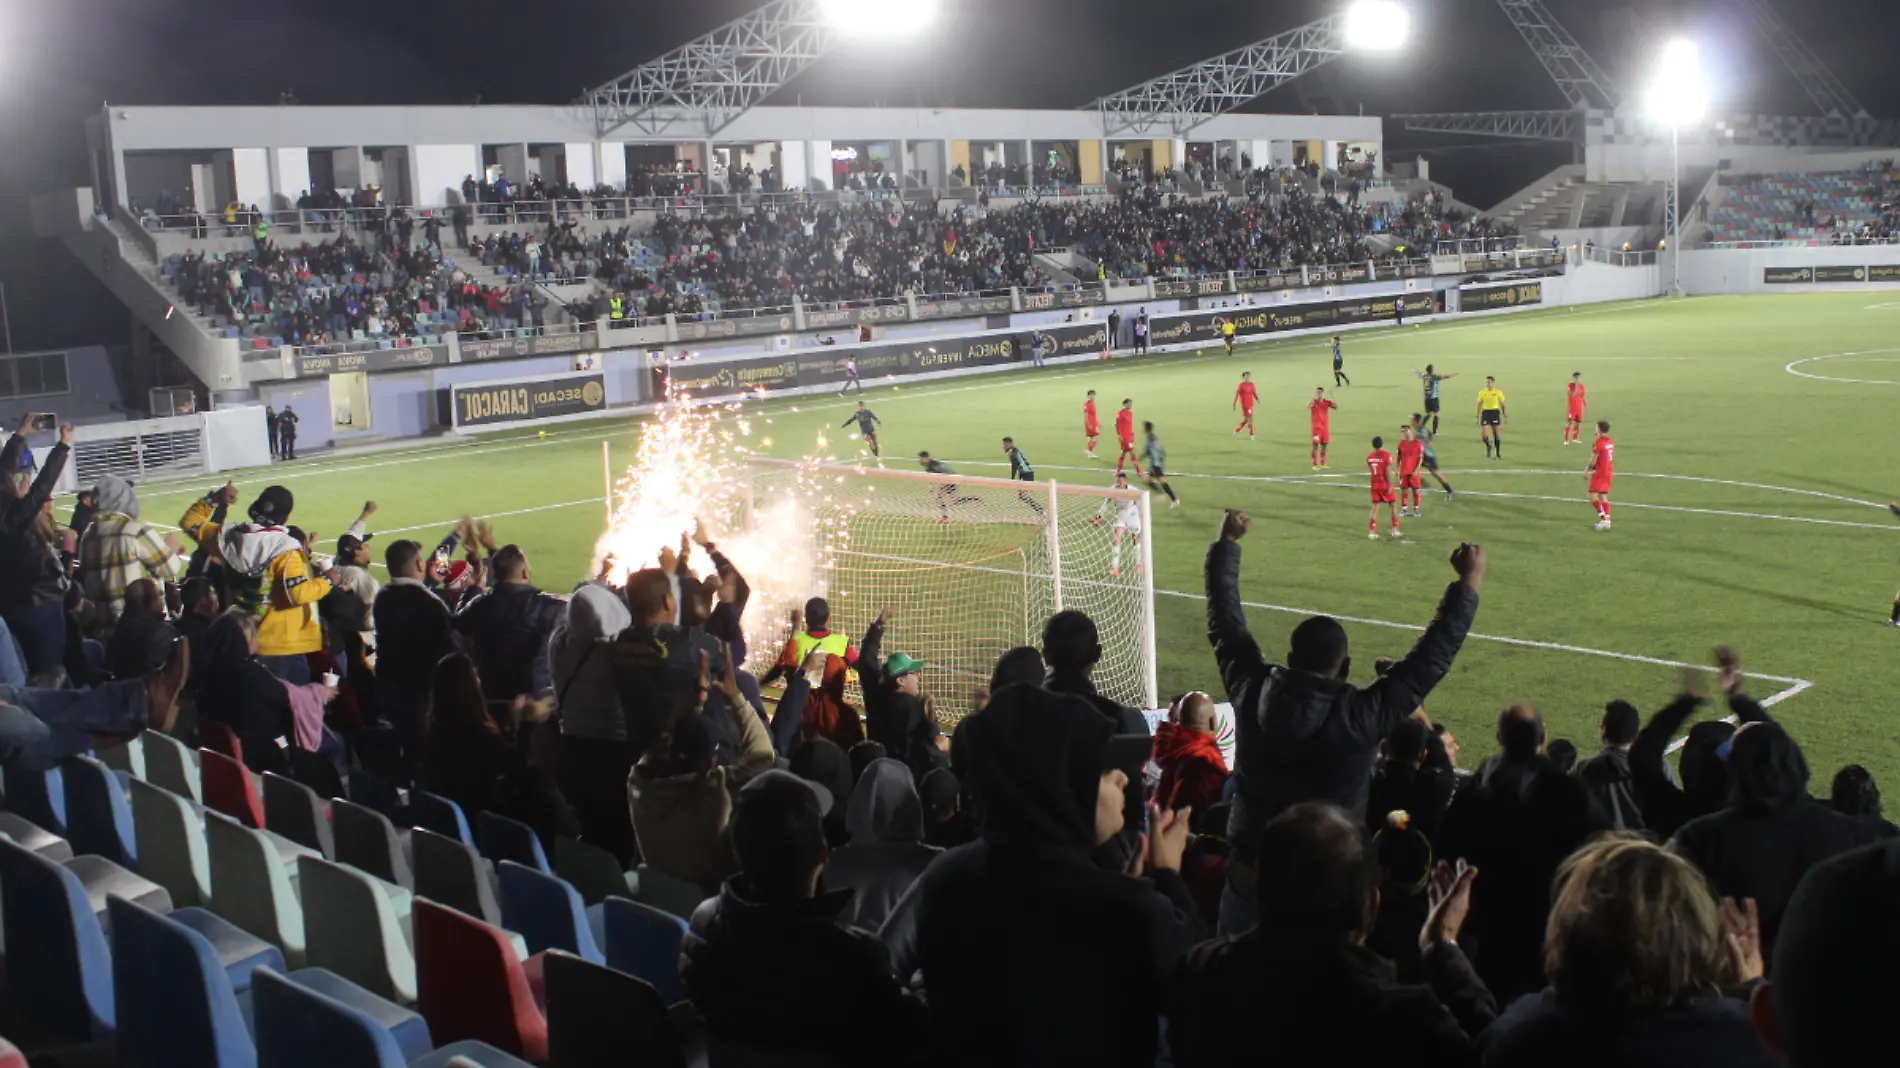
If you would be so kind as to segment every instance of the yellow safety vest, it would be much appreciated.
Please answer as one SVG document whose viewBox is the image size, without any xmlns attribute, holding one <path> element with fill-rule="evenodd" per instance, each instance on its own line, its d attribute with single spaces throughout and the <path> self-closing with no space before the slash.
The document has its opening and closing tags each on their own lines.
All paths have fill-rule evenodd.
<svg viewBox="0 0 1900 1068">
<path fill-rule="evenodd" d="M 619 298 L 610 298 L 611 317 L 616 320 L 624 318 L 624 306 L 623 301 Z"/>
<path fill-rule="evenodd" d="M 848 644 L 848 637 L 840 632 L 832 632 L 821 638 L 816 637 L 805 631 L 800 631 L 794 638 L 794 653 L 797 664 L 802 666 L 805 660 L 815 649 L 840 658 L 846 655 Z"/>
</svg>

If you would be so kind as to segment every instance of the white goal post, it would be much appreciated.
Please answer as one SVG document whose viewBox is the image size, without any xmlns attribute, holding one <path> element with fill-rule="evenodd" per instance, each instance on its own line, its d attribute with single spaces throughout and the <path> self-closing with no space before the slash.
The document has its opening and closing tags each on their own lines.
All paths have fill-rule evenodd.
<svg viewBox="0 0 1900 1068">
<path fill-rule="evenodd" d="M 852 464 L 820 464 L 754 459 L 746 462 L 741 524 L 756 535 L 796 513 L 804 526 L 798 547 L 787 542 L 783 552 L 813 555 L 814 595 L 826 596 L 832 607 L 831 627 L 858 640 L 883 608 L 894 610 L 884 641 L 884 654 L 901 652 L 925 661 L 924 691 L 935 695 L 945 712 L 961 712 L 974 688 L 985 685 L 1000 654 L 1016 646 L 1040 646 L 1043 624 L 1058 610 L 1085 611 L 1097 625 L 1104 654 L 1092 677 L 1100 693 L 1125 704 L 1154 709 L 1158 700 L 1150 501 L 1147 491 L 1050 482 L 1029 482 Z M 777 649 L 755 649 L 755 655 L 771 656 Z"/>
</svg>

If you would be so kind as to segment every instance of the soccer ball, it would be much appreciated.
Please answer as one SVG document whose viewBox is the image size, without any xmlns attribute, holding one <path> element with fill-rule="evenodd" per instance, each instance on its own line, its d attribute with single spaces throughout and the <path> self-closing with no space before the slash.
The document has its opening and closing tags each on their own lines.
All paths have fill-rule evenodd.
<svg viewBox="0 0 1900 1068">
<path fill-rule="evenodd" d="M 537 437 L 540 439 L 545 440 L 547 436 L 547 432 L 545 430 L 541 430 L 537 432 Z"/>
</svg>

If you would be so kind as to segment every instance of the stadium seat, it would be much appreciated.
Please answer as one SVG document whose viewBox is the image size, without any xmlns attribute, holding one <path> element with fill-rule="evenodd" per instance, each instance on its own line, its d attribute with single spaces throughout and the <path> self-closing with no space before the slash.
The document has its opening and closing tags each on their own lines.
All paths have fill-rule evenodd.
<svg viewBox="0 0 1900 1068">
<path fill-rule="evenodd" d="M 355 804 L 377 811 L 393 820 L 402 819 L 402 810 L 397 793 L 385 779 L 365 769 L 359 768 L 351 771 L 348 780 L 348 800 Z"/>
<path fill-rule="evenodd" d="M 199 751 L 205 807 L 229 816 L 252 829 L 263 830 L 266 825 L 261 801 L 249 771 L 242 763 L 226 755 L 202 747 Z"/>
<path fill-rule="evenodd" d="M 7 808 L 54 835 L 67 837 L 64 789 L 60 770 L 56 767 L 44 771 L 15 766 L 5 770 L 5 787 Z"/>
<path fill-rule="evenodd" d="M 502 861 L 498 866 L 504 929 L 521 934 L 531 955 L 558 948 L 597 963 L 606 960 L 600 946 L 603 918 L 601 907 L 587 908 L 573 887 L 557 877 L 510 861 Z"/>
<path fill-rule="evenodd" d="M 321 969 L 305 969 L 288 976 L 260 974 L 253 995 L 255 1027 L 260 1064 L 267 1068 L 428 1068 L 441 1068 L 454 1060 L 487 1068 L 511 1068 L 525 1063 L 481 1042 L 456 1042 L 430 1052 L 431 1037 L 423 1018 Z"/>
<path fill-rule="evenodd" d="M 106 938 L 80 879 L 71 869 L 30 852 L 9 841 L 0 841 L 0 920 L 9 962 L 32 962 L 30 967 L 10 968 L 6 990 L 14 1007 L 60 1037 L 84 1041 L 112 1032 L 115 1023 L 110 954 Z"/>
<path fill-rule="evenodd" d="M 148 731 L 141 735 L 145 757 L 147 777 L 150 782 L 193 802 L 202 803 L 201 777 L 196 751 L 171 736 L 158 732 Z"/>
<path fill-rule="evenodd" d="M 95 755 L 100 762 L 117 772 L 123 772 L 133 777 L 143 779 L 146 775 L 143 734 L 133 737 L 124 744 L 109 746 L 98 750 Z"/>
<path fill-rule="evenodd" d="M 313 790 L 293 779 L 266 771 L 262 776 L 263 803 L 266 825 L 271 832 L 332 858 L 335 854 L 326 803 Z"/>
<path fill-rule="evenodd" d="M 117 864 L 136 870 L 138 866 L 132 814 L 119 780 L 110 769 L 96 759 L 80 755 L 60 762 L 69 839 L 77 853 L 101 856 Z"/>
<path fill-rule="evenodd" d="M 690 920 L 695 910 L 709 896 L 697 885 L 642 864 L 637 870 L 637 899 L 641 902 L 685 920 Z"/>
<path fill-rule="evenodd" d="M 488 812 L 480 812 L 476 821 L 477 844 L 483 856 L 498 864 L 506 859 L 550 874 L 552 870 L 538 837 L 532 829 L 525 824 Z"/>
<path fill-rule="evenodd" d="M 502 930 L 425 899 L 416 902 L 413 916 L 420 998 L 418 1006 L 437 1041 L 478 1040 L 524 1059 L 538 1063 L 547 1059 L 547 1025 L 535 1002 L 525 969 Z"/>
<path fill-rule="evenodd" d="M 241 970 L 246 990 L 255 969 L 282 970 L 284 961 L 276 949 L 248 939 L 260 951 L 228 964 L 210 939 L 174 916 L 169 918 L 116 897 L 108 901 L 114 929 L 113 986 L 117 1012 L 119 1063 L 123 1068 L 164 1068 L 185 1064 L 215 1068 L 251 1068 L 257 1060 L 231 973 Z"/>
<path fill-rule="evenodd" d="M 223 723 L 210 719 L 201 719 L 198 725 L 198 738 L 201 749 L 208 749 L 242 762 L 244 758 L 243 747 L 235 734 Z"/>
<path fill-rule="evenodd" d="M 452 801 L 420 790 L 411 790 L 409 800 L 409 821 L 413 826 L 425 829 L 444 836 L 455 838 L 472 846 L 475 844 L 468 821 L 461 807 Z"/>
<path fill-rule="evenodd" d="M 549 1068 L 589 1068 L 600 1065 L 638 1065 L 653 1068 L 686 1068 L 664 1002 L 650 984 L 623 972 L 558 951 L 547 954 L 542 964 L 546 992 Z"/>
<path fill-rule="evenodd" d="M 502 924 L 502 914 L 490 876 L 488 865 L 472 847 L 458 840 L 418 827 L 412 833 L 411 843 L 414 854 L 414 890 L 417 895 L 450 907 L 488 923 L 498 925 Z"/>
<path fill-rule="evenodd" d="M 13 812 L 0 812 L 0 836 L 10 840 L 25 849 L 55 862 L 63 862 L 72 858 L 73 850 L 68 841 Z"/>
<path fill-rule="evenodd" d="M 399 924 L 389 885 L 353 868 L 306 855 L 298 860 L 299 890 L 302 900 L 307 963 L 328 969 L 382 997 L 407 1005 L 417 1002 L 417 961 Z M 407 913 L 410 907 L 407 891 L 401 891 L 400 910 Z"/>
<path fill-rule="evenodd" d="M 211 872 L 202 817 L 190 802 L 147 781 L 135 779 L 131 784 L 131 808 L 139 854 L 144 859 L 139 870 L 143 876 L 165 888 L 176 906 L 206 906 L 211 900 Z"/>
<path fill-rule="evenodd" d="M 304 961 L 306 940 L 294 865 L 288 871 L 279 849 L 267 833 L 253 830 L 227 817 L 209 811 L 204 814 L 204 829 L 211 880 L 210 909 L 240 928 L 282 949 L 289 963 L 297 965 Z"/>
<path fill-rule="evenodd" d="M 405 855 L 403 839 L 389 818 L 374 810 L 339 799 L 331 803 L 335 859 L 387 882 L 406 888 L 414 887 L 411 867 Z"/>
<path fill-rule="evenodd" d="M 679 968 L 681 945 L 688 928 L 686 921 L 666 912 L 637 902 L 615 897 L 603 902 L 605 964 L 644 980 L 670 1005 L 688 999 Z"/>
<path fill-rule="evenodd" d="M 554 862 L 556 874 L 574 886 L 581 896 L 584 903 L 590 906 L 596 905 L 610 896 L 633 896 L 635 892 L 634 880 L 621 866 L 613 854 L 589 843 L 563 836 L 556 839 Z"/>
</svg>

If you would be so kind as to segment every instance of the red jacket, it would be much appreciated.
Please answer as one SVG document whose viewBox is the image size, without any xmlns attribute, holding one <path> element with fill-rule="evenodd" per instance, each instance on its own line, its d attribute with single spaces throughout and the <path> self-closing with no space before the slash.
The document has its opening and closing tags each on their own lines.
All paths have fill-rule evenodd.
<svg viewBox="0 0 1900 1068">
<path fill-rule="evenodd" d="M 1178 809 L 1191 806 L 1195 813 L 1202 813 L 1219 801 L 1228 771 L 1215 738 L 1209 734 L 1169 722 L 1158 724 L 1154 740 L 1154 760 L 1161 770 L 1161 777 L 1155 793 L 1155 801 L 1162 809 Z"/>
</svg>

